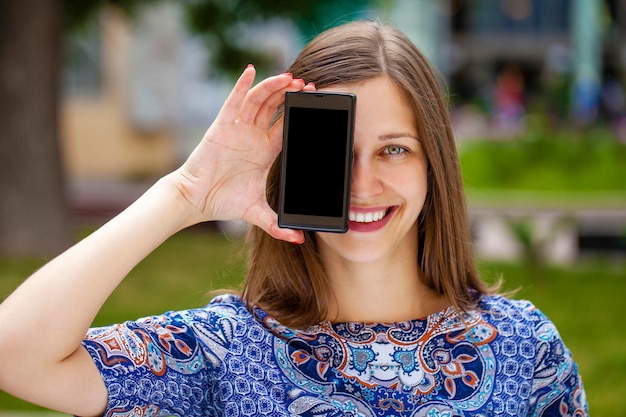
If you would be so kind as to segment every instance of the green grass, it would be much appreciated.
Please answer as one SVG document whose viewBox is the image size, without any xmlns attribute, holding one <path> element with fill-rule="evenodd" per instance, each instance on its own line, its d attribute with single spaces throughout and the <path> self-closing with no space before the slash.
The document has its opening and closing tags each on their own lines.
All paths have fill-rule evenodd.
<svg viewBox="0 0 626 417">
<path fill-rule="evenodd" d="M 599 128 L 587 130 L 574 131 L 570 129 L 550 129 L 541 123 L 534 122 L 520 137 L 503 140 L 471 140 L 459 144 L 459 156 L 465 184 L 469 189 L 488 190 L 526 190 L 561 194 L 575 193 L 573 194 L 597 193 L 604 194 L 617 193 L 621 195 L 622 207 L 626 199 L 626 144 L 619 142 L 608 130 Z"/>
<path fill-rule="evenodd" d="M 517 264 L 481 262 L 480 267 L 486 280 L 493 280 L 500 274 L 505 278 L 505 290 L 520 289 L 515 298 L 528 298 L 555 322 L 564 340 L 573 353 L 584 379 L 592 416 L 626 416 L 626 407 L 621 397 L 626 391 L 626 338 L 621 320 L 623 299 L 626 294 L 625 264 L 607 260 L 586 262 L 571 268 L 544 267 L 534 269 Z M 107 302 L 96 320 L 96 324 L 107 324 L 171 310 L 189 308 L 206 304 L 210 298 L 208 292 L 212 289 L 238 286 L 244 273 L 241 242 L 229 240 L 219 235 L 198 230 L 180 232 L 170 239 L 136 268 Z M 44 260 L 16 260 L 0 259 L 0 299 L 5 297 L 28 275 L 43 264 Z M 0 410 L 42 410 L 0 392 Z"/>
</svg>

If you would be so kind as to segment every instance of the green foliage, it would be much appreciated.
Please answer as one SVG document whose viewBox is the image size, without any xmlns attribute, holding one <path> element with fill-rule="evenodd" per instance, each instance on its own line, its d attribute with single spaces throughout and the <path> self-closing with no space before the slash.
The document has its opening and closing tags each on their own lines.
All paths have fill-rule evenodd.
<svg viewBox="0 0 626 417">
<path fill-rule="evenodd" d="M 465 182 L 468 188 L 483 189 L 504 189 L 550 191 L 570 191 L 574 192 L 589 191 L 626 191 L 626 144 L 619 142 L 608 130 L 598 127 L 578 130 L 568 129 L 554 129 L 536 118 L 530 117 L 528 130 L 517 138 L 506 140 L 479 140 L 462 143 L 459 147 L 459 154 Z"/>
<path fill-rule="evenodd" d="M 239 74 L 248 63 L 253 62 L 257 68 L 267 72 L 274 60 L 267 52 L 254 50 L 242 43 L 239 34 L 241 25 L 254 23 L 273 18 L 281 18 L 293 21 L 300 29 L 306 40 L 321 31 L 337 24 L 363 16 L 367 5 L 372 2 L 365 0 L 301 0 L 297 2 L 282 0 L 249 0 L 231 1 L 209 0 L 197 0 L 187 2 L 187 15 L 190 29 L 202 36 L 211 51 L 212 66 L 229 74 Z"/>
<path fill-rule="evenodd" d="M 260 71 L 273 71 L 276 60 L 269 51 L 257 50 L 242 42 L 241 28 L 248 24 L 254 24 L 276 18 L 280 18 L 293 21 L 300 30 L 304 43 L 318 33 L 335 25 L 367 16 L 369 6 L 376 8 L 381 6 L 383 0 L 301 0 L 297 2 L 284 0 L 186 0 L 178 2 L 184 7 L 189 29 L 203 39 L 210 51 L 211 67 L 220 72 L 233 75 L 239 74 L 246 65 L 252 62 Z M 96 17 L 99 10 L 106 5 L 116 7 L 132 16 L 143 7 L 157 3 L 171 0 L 63 0 L 62 5 L 65 29 L 73 31 L 84 27 Z"/>
<path fill-rule="evenodd" d="M 102 7 L 107 6 L 114 6 L 124 11 L 132 16 L 139 8 L 149 4 L 153 4 L 160 0 L 63 0 L 61 3 L 62 14 L 64 21 L 64 26 L 67 31 L 72 31 L 83 27 L 96 18 L 97 14 Z"/>
</svg>

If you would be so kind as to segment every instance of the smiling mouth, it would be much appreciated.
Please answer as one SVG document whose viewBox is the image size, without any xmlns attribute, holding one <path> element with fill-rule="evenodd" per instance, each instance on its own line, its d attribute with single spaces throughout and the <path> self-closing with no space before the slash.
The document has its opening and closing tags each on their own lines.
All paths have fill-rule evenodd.
<svg viewBox="0 0 626 417">
<path fill-rule="evenodd" d="M 370 223 L 378 221 L 383 219 L 386 215 L 388 211 L 386 208 L 381 210 L 374 211 L 368 212 L 357 212 L 349 211 L 349 219 L 351 222 L 362 223 Z"/>
</svg>

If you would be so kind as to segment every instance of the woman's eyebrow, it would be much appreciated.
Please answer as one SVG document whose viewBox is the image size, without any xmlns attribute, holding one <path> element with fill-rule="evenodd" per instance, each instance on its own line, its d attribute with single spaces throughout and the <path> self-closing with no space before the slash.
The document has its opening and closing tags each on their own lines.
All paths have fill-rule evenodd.
<svg viewBox="0 0 626 417">
<path fill-rule="evenodd" d="M 413 134 L 406 132 L 392 132 L 394 133 L 390 133 L 384 134 L 379 136 L 378 139 L 382 141 L 391 140 L 401 138 L 412 138 L 419 141 L 418 137 Z"/>
</svg>

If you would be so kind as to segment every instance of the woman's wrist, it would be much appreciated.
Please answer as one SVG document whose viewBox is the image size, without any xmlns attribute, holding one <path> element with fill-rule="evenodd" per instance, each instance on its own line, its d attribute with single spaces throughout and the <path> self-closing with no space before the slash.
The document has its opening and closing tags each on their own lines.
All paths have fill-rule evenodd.
<svg viewBox="0 0 626 417">
<path fill-rule="evenodd" d="M 163 227 L 166 234 L 172 235 L 181 230 L 194 225 L 212 219 L 205 219 L 199 209 L 184 195 L 181 177 L 178 170 L 166 175 L 157 181 L 136 203 L 144 204 L 140 200 L 146 200 L 146 204 L 152 208 L 145 208 L 145 210 L 150 210 L 151 214 L 156 216 L 155 220 Z"/>
</svg>

